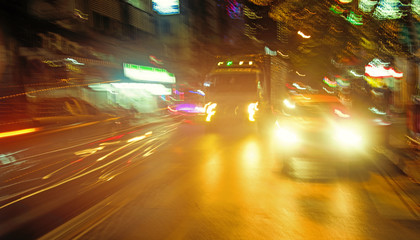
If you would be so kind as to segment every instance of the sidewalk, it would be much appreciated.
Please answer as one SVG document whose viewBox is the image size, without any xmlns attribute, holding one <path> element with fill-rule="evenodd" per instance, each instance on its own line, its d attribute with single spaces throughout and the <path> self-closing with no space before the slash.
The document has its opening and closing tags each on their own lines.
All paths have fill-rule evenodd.
<svg viewBox="0 0 420 240">
<path fill-rule="evenodd" d="M 420 184 L 420 151 L 416 150 L 408 145 L 406 134 L 407 132 L 406 121 L 406 117 L 397 117 L 392 119 L 392 123 L 390 131 L 389 146 L 377 146 L 374 150 L 379 153 L 384 155 L 387 158 L 393 163 L 415 182 Z"/>
</svg>

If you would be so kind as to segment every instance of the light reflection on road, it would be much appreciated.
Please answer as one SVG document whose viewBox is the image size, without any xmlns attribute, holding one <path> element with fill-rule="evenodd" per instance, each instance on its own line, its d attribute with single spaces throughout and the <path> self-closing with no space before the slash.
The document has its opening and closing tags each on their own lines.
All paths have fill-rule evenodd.
<svg viewBox="0 0 420 240">
<path fill-rule="evenodd" d="M 0 209 L 4 208 L 22 200 L 29 198 L 38 194 L 57 187 L 85 176 L 99 172 L 98 180 L 95 184 L 112 180 L 116 176 L 127 170 L 127 166 L 140 163 L 137 159 L 142 159 L 151 155 L 160 147 L 164 145 L 167 141 L 170 133 L 176 129 L 179 124 L 168 124 L 156 130 L 154 135 L 152 131 L 148 131 L 140 136 L 138 131 L 132 131 L 126 135 L 135 134 L 123 142 L 121 140 L 123 135 L 107 138 L 107 141 L 93 141 L 99 146 L 95 147 L 85 148 L 81 145 L 78 150 L 71 152 L 69 147 L 65 147 L 61 150 L 51 150 L 44 154 L 36 154 L 31 161 L 35 163 L 30 168 L 24 169 L 24 173 L 16 174 L 16 173 L 23 170 L 15 167 L 9 176 L 3 174 L 0 178 L 3 183 L 0 189 L 2 194 Z M 91 142 L 84 145 L 92 146 Z M 29 155 L 27 159 L 32 158 Z"/>
<path fill-rule="evenodd" d="M 248 138 L 243 144 L 242 155 L 241 159 L 243 162 L 243 166 L 244 170 L 255 169 L 259 167 L 259 164 L 262 159 L 261 158 L 261 150 L 259 145 L 258 147 L 258 142 L 254 139 L 250 139 Z"/>
<path fill-rule="evenodd" d="M 204 137 L 199 143 L 199 149 L 204 153 L 202 157 L 204 158 L 203 161 L 206 161 L 206 164 L 202 164 L 200 174 L 202 185 L 203 192 L 205 192 L 206 196 L 216 196 L 217 194 L 218 185 L 222 184 L 221 171 L 223 168 L 223 162 L 224 160 L 221 155 L 223 154 L 222 149 L 223 147 L 218 144 L 220 140 L 220 136 L 215 134 L 211 134 Z"/>
<path fill-rule="evenodd" d="M 91 166 L 84 165 L 86 174 L 94 169 L 99 168 L 95 177 L 100 184 L 120 178 L 115 177 L 138 162 L 143 164 L 130 173 L 136 176 L 132 182 L 119 185 L 121 189 L 100 205 L 92 208 L 100 216 L 106 216 L 106 220 L 87 211 L 57 232 L 67 235 L 69 227 L 73 225 L 84 229 L 74 229 L 78 235 L 83 230 L 82 238 L 89 239 L 272 239 L 397 239 L 416 239 L 415 232 L 390 218 L 397 216 L 409 221 L 414 219 L 407 213 L 402 217 L 401 213 L 406 207 L 390 189 L 382 189 L 386 182 L 373 172 L 370 178 L 345 178 L 329 164 L 302 159 L 294 159 L 294 176 L 282 173 L 282 162 L 277 159 L 269 145 L 260 139 L 256 134 L 231 131 L 218 133 L 201 131 L 197 126 L 178 128 L 174 134 L 167 134 L 176 130 L 176 126 L 154 131 L 152 135 L 131 144 L 124 139 L 118 139 L 122 143 L 109 145 L 85 159 L 97 165 Z M 130 137 L 142 136 L 142 132 L 137 132 Z M 95 161 L 102 156 L 108 156 L 101 161 Z M 130 144 L 117 152 L 113 151 Z M 90 145 L 88 149 L 96 148 Z M 320 179 L 326 173 L 326 178 Z M 382 204 L 378 209 L 377 203 Z"/>
<path fill-rule="evenodd" d="M 209 134 L 204 136 L 199 144 L 207 146 L 204 163 L 199 174 L 202 180 L 201 189 L 203 196 L 199 204 L 202 216 L 192 222 L 199 224 L 212 224 L 216 221 L 221 221 L 220 224 L 235 225 L 239 233 L 234 234 L 240 239 L 269 239 L 274 236 L 285 239 L 359 239 L 367 236 L 362 221 L 367 221 L 363 212 L 363 197 L 358 198 L 353 184 L 337 183 L 339 177 L 335 169 L 327 164 L 299 160 L 295 161 L 295 170 L 293 178 L 283 174 L 277 169 L 282 167 L 277 161 L 268 147 L 253 135 L 249 135 L 232 142 L 221 134 Z M 322 179 L 327 181 L 319 182 L 321 175 L 327 176 Z M 218 229 L 223 232 L 223 226 Z"/>
<path fill-rule="evenodd" d="M 166 147 L 161 149 L 146 163 L 147 167 L 139 171 L 141 178 L 126 189 L 113 196 L 112 206 L 119 209 L 98 224 L 96 220 L 75 219 L 76 223 L 81 222 L 90 226 L 83 238 L 144 239 L 308 239 L 394 239 L 402 235 L 406 239 L 416 239 L 411 231 L 403 227 L 395 229 L 395 223 L 378 215 L 369 198 L 371 191 L 367 192 L 363 184 L 370 180 L 366 178 L 354 180 L 341 177 L 334 169 L 325 171 L 331 166 L 301 160 L 295 164 L 296 170 L 293 177 L 281 172 L 282 164 L 273 155 L 268 145 L 252 134 L 232 134 L 228 132 L 217 133 L 200 131 L 194 126 L 189 132 L 187 127 L 179 131 Z M 319 180 L 319 175 L 326 172 L 331 175 L 326 179 Z M 58 231 L 66 233 L 72 222 Z M 127 221 L 136 224 L 127 225 Z M 109 205 L 103 205 L 107 210 Z"/>
</svg>

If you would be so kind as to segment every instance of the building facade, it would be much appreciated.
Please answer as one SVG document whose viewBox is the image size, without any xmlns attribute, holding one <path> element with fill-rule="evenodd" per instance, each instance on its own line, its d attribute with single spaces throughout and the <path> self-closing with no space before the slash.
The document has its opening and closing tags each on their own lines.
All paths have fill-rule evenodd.
<svg viewBox="0 0 420 240">
<path fill-rule="evenodd" d="M 124 79 L 122 63 L 128 63 L 151 67 L 161 68 L 175 74 L 178 83 L 188 85 L 202 82 L 210 68 L 216 55 L 233 53 L 232 49 L 241 49 L 239 42 L 242 41 L 243 24 L 241 4 L 236 1 L 214 0 L 205 0 L 201 1 L 187 0 L 173 1 L 178 4 L 176 12 L 169 14 L 162 13 L 157 7 L 160 1 L 154 0 L 29 0 L 14 2 L 2 2 L 0 61 L 2 97 L 19 95 L 24 101 L 35 101 L 39 98 L 69 96 L 97 99 L 92 92 L 85 93 L 88 85 Z M 25 92 L 31 92 L 29 98 Z"/>
</svg>

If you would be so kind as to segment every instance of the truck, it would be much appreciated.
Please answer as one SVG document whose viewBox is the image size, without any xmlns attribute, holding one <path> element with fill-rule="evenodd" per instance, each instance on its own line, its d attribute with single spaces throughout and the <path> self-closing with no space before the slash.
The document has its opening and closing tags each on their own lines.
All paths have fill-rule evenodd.
<svg viewBox="0 0 420 240">
<path fill-rule="evenodd" d="M 263 130 L 264 126 L 268 126 L 270 121 L 274 119 L 274 115 L 280 110 L 283 99 L 286 93 L 284 88 L 287 74 L 287 63 L 279 56 L 260 54 L 252 54 L 250 55 L 218 56 L 215 66 L 207 75 L 203 85 L 205 94 L 204 99 L 205 103 L 203 111 L 204 121 L 208 126 L 219 125 L 224 125 L 229 122 L 245 122 L 257 125 L 259 130 Z"/>
</svg>

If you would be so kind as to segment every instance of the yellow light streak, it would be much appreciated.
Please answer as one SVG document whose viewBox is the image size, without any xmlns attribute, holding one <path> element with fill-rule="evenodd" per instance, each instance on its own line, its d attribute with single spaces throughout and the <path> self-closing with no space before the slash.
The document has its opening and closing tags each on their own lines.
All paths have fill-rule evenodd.
<svg viewBox="0 0 420 240">
<path fill-rule="evenodd" d="M 309 35 L 305 35 L 303 32 L 299 31 L 298 30 L 298 34 L 304 38 L 307 39 L 311 38 L 311 36 Z"/>
<path fill-rule="evenodd" d="M 139 141 L 147 137 L 144 135 L 136 137 L 135 137 L 128 140 L 126 141 L 129 143 Z"/>
<path fill-rule="evenodd" d="M 24 129 L 12 131 L 4 132 L 0 133 L 0 138 L 3 138 L 8 137 L 21 135 L 35 132 L 39 130 L 39 128 L 27 128 L 29 129 Z"/>
</svg>

